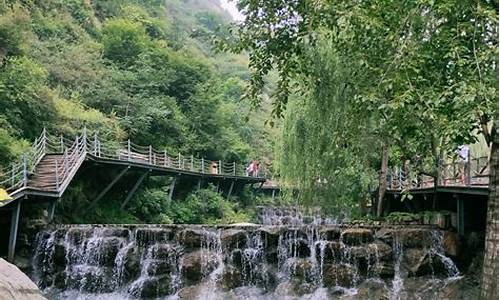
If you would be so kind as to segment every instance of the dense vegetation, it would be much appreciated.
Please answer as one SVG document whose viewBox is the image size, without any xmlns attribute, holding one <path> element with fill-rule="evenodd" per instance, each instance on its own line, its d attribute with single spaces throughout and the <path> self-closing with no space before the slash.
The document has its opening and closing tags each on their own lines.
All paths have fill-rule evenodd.
<svg viewBox="0 0 500 300">
<path fill-rule="evenodd" d="M 481 139 L 485 145 L 498 145 L 496 134 L 498 127 L 498 2 L 489 0 L 481 1 L 378 1 L 277 1 L 239 0 L 239 6 L 246 13 L 247 19 L 233 30 L 236 36 L 220 40 L 219 47 L 235 52 L 248 51 L 253 72 L 247 93 L 256 103 L 260 102 L 266 76 L 275 70 L 279 76 L 273 100 L 273 112 L 277 117 L 285 116 L 285 123 L 280 153 L 280 173 L 282 180 L 298 188 L 305 203 L 323 203 L 327 208 L 358 209 L 367 192 L 379 186 L 376 173 L 380 169 L 380 181 L 385 180 L 385 172 L 389 166 L 400 165 L 418 156 L 423 160 L 417 172 L 433 176 L 437 181 L 438 163 L 452 156 L 458 145 L 473 143 Z M 373 203 L 380 215 L 383 209 L 383 190 L 386 184 L 381 184 L 378 203 Z"/>
<path fill-rule="evenodd" d="M 241 55 L 217 54 L 212 50 L 212 36 L 225 37 L 230 17 L 216 5 L 201 1 L 153 0 L 145 1 L 125 0 L 62 1 L 58 0 L 26 1 L 9 0 L 0 2 L 0 166 L 5 170 L 10 162 L 19 156 L 40 133 L 44 127 L 51 133 L 73 136 L 85 126 L 90 130 L 97 130 L 108 139 L 123 140 L 129 138 L 137 144 L 148 145 L 174 153 L 178 151 L 217 160 L 221 159 L 243 163 L 253 158 L 271 157 L 270 141 L 272 137 L 262 123 L 266 117 L 264 112 L 251 113 L 249 105 L 239 102 L 245 82 L 249 77 L 246 57 Z M 209 191 L 202 191 L 188 196 L 184 207 L 165 207 L 167 185 L 150 182 L 137 196 L 137 203 L 143 203 L 125 214 L 104 208 L 108 216 L 115 214 L 124 221 L 165 222 L 205 222 L 204 218 L 182 215 L 186 209 L 199 209 L 198 201 L 218 202 L 225 212 L 225 219 L 230 209 L 236 214 L 236 205 Z M 64 206 L 60 208 L 63 215 L 69 216 L 73 210 L 87 203 L 84 196 L 69 192 Z M 216 213 L 205 216 L 222 219 L 222 215 Z"/>
</svg>

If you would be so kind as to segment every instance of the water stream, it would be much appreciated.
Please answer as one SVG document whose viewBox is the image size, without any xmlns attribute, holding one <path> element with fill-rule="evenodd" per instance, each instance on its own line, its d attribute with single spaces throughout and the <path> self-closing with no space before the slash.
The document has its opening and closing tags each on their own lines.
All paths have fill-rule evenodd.
<svg viewBox="0 0 500 300">
<path fill-rule="evenodd" d="M 38 234 L 33 262 L 33 277 L 50 299 L 306 299 L 440 299 L 443 294 L 456 293 L 461 277 L 455 264 L 446 254 L 443 245 L 443 232 L 432 227 L 352 227 L 345 225 L 315 222 L 311 224 L 283 225 L 208 226 L 154 225 L 63 225 L 48 228 Z"/>
</svg>

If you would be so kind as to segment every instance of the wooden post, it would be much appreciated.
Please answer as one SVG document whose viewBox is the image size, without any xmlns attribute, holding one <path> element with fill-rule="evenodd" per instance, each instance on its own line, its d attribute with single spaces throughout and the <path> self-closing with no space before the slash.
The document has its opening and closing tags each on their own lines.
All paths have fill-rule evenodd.
<svg viewBox="0 0 500 300">
<path fill-rule="evenodd" d="M 83 142 L 83 147 L 85 153 L 87 150 L 87 132 L 86 127 L 84 127 L 82 136 Z"/>
<path fill-rule="evenodd" d="M 11 168 L 12 176 L 10 176 L 10 185 L 13 186 L 16 182 L 16 165 L 14 164 L 12 164 L 12 170 Z"/>
<path fill-rule="evenodd" d="M 465 170 L 464 169 L 465 183 L 468 186 L 472 185 L 471 184 L 471 163 L 470 150 L 468 153 L 467 161 L 466 161 L 464 166 Z"/>
<path fill-rule="evenodd" d="M 135 184 L 132 188 L 128 193 L 126 198 L 122 204 L 121 207 L 122 211 L 133 196 L 139 187 L 142 182 L 146 177 L 149 171 L 147 171 L 141 175 Z"/>
<path fill-rule="evenodd" d="M 197 185 L 197 190 L 200 190 L 202 185 L 202 178 L 199 178 Z"/>
<path fill-rule="evenodd" d="M 201 173 L 205 173 L 204 159 L 202 156 L 201 161 Z"/>
<path fill-rule="evenodd" d="M 229 199 L 231 196 L 234 186 L 235 181 L 233 181 L 235 180 L 231 181 L 231 183 L 228 193 L 227 198 Z"/>
<path fill-rule="evenodd" d="M 178 169 L 181 169 L 181 154 L 179 151 L 178 158 Z"/>
<path fill-rule="evenodd" d="M 167 165 L 167 153 L 165 148 L 164 150 L 164 167 L 168 166 Z"/>
<path fill-rule="evenodd" d="M 93 152 L 94 156 L 97 156 L 97 131 L 95 131 L 94 134 L 94 147 Z"/>
<path fill-rule="evenodd" d="M 65 151 L 64 150 L 64 139 L 62 133 L 60 136 L 60 142 L 61 152 Z"/>
<path fill-rule="evenodd" d="M 172 201 L 173 197 L 174 189 L 175 189 L 175 185 L 177 180 L 177 176 L 174 176 L 172 179 L 172 181 L 170 185 L 168 200 L 169 202 Z"/>
<path fill-rule="evenodd" d="M 128 161 L 130 161 L 131 157 L 131 143 L 129 138 L 127 141 L 127 153 Z"/>
<path fill-rule="evenodd" d="M 191 163 L 190 161 L 191 165 L 191 171 L 195 170 L 194 169 L 194 158 L 192 154 L 191 157 Z"/>
<path fill-rule="evenodd" d="M 43 153 L 44 153 L 48 152 L 46 150 L 46 139 L 47 141 L 46 133 L 46 129 L 44 126 L 42 134 L 42 143 Z"/>
<path fill-rule="evenodd" d="M 56 187 L 56 191 L 59 191 L 59 179 L 58 164 L 57 157 L 55 160 L 55 175 Z"/>
<path fill-rule="evenodd" d="M 27 185 L 28 179 L 27 162 L 27 158 L 25 153 L 23 156 L 23 186 L 26 187 Z"/>
<path fill-rule="evenodd" d="M 223 161 L 219 160 L 219 165 L 218 163 L 219 169 L 218 174 L 222 174 L 222 162 Z"/>
<path fill-rule="evenodd" d="M 233 162 L 233 175 L 236 175 L 236 164 L 237 163 Z"/>
<path fill-rule="evenodd" d="M 8 248 L 8 259 L 11 263 L 14 259 L 17 236 L 19 222 L 19 218 L 21 206 L 21 199 L 19 199 L 14 205 L 14 207 L 12 211 L 10 228 L 10 232 Z"/>
<path fill-rule="evenodd" d="M 49 204 L 47 212 L 48 214 L 48 218 L 49 222 L 53 222 L 52 221 L 54 217 L 55 210 L 56 204 L 59 199 L 58 199 L 51 201 Z"/>
<path fill-rule="evenodd" d="M 148 160 L 149 164 L 152 164 L 153 160 L 152 159 L 152 147 L 153 146 L 149 145 L 149 156 Z"/>
<path fill-rule="evenodd" d="M 272 199 L 274 202 L 275 198 L 275 189 L 273 189 L 272 192 Z"/>
</svg>

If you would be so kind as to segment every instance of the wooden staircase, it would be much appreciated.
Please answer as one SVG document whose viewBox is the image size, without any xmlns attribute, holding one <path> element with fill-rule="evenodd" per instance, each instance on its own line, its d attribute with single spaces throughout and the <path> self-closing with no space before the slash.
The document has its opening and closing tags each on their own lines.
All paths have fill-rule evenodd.
<svg viewBox="0 0 500 300">
<path fill-rule="evenodd" d="M 64 158 L 62 154 L 45 154 L 36 167 L 33 174 L 29 177 L 28 182 L 28 187 L 39 190 L 43 191 L 52 192 L 57 192 L 56 175 L 56 161 L 58 168 L 62 167 L 64 162 Z"/>
</svg>

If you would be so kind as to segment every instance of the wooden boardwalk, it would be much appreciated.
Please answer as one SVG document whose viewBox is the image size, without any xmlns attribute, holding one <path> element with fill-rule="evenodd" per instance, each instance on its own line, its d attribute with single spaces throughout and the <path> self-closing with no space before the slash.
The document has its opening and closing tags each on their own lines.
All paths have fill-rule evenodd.
<svg viewBox="0 0 500 300">
<path fill-rule="evenodd" d="M 80 135 L 72 139 L 50 135 L 44 130 L 40 137 L 36 139 L 29 151 L 22 156 L 21 160 L 15 163 L 7 170 L 0 174 L 0 187 L 6 190 L 11 198 L 0 202 L 0 207 L 12 210 L 9 245 L 9 259 L 13 259 L 15 247 L 21 202 L 28 197 L 44 198 L 49 200 L 48 216 L 52 219 L 57 201 L 65 192 L 77 173 L 84 163 L 91 163 L 115 170 L 119 170 L 117 175 L 113 178 L 91 203 L 89 209 L 99 201 L 127 172 L 132 170 L 137 171 L 141 174 L 127 195 L 121 206 L 123 209 L 147 176 L 168 176 L 173 178 L 170 185 L 169 198 L 172 199 L 174 188 L 179 179 L 185 178 L 198 182 L 198 189 L 203 181 L 210 181 L 218 184 L 225 182 L 229 184 L 228 196 L 230 196 L 236 183 L 240 185 L 260 183 L 266 182 L 266 174 L 264 170 L 256 176 L 250 176 L 245 173 L 245 166 L 234 162 L 216 161 L 190 156 L 185 156 L 180 153 L 173 155 L 164 150 L 158 150 L 150 146 L 142 146 L 134 144 L 130 140 L 123 142 L 101 140 L 96 133 L 89 135 L 85 129 Z"/>
</svg>

